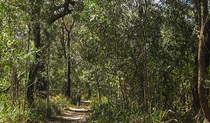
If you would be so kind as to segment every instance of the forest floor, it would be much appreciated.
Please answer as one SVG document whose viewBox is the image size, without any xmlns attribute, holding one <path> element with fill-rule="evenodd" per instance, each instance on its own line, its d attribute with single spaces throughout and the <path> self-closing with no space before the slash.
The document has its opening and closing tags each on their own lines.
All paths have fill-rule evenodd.
<svg viewBox="0 0 210 123">
<path fill-rule="evenodd" d="M 65 108 L 63 112 L 62 112 L 60 116 L 53 116 L 48 123 L 87 123 L 89 118 L 90 118 L 90 110 L 89 105 L 90 107 L 90 101 L 82 101 L 81 104 L 81 106 Z"/>
</svg>

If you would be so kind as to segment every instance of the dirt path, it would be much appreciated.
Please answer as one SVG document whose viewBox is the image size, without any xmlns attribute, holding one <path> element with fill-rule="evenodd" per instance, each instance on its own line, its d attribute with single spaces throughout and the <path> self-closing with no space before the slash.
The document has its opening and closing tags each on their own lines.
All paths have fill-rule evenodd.
<svg viewBox="0 0 210 123">
<path fill-rule="evenodd" d="M 90 111 L 89 109 L 90 101 L 84 101 L 80 103 L 82 104 L 81 105 L 80 107 L 70 108 L 66 108 L 64 112 L 59 116 L 56 116 L 52 117 L 48 123 L 87 123 L 87 121 L 89 117 L 89 111 Z"/>
</svg>

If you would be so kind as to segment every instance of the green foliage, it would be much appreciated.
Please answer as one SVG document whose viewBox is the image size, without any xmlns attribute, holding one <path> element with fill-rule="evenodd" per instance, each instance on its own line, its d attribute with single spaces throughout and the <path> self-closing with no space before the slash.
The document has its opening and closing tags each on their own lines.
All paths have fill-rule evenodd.
<svg viewBox="0 0 210 123">
<path fill-rule="evenodd" d="M 37 99 L 34 103 L 32 108 L 30 108 L 30 116 L 29 120 L 34 122 L 42 120 L 40 121 L 42 121 L 46 119 L 47 118 L 51 118 L 48 116 L 56 115 L 60 115 L 63 109 L 70 106 L 71 104 L 71 100 L 66 97 L 62 95 L 59 95 L 55 96 L 51 96 L 49 102 L 46 101 L 48 100 L 42 99 Z"/>
<path fill-rule="evenodd" d="M 150 116 L 146 113 L 142 112 L 142 108 L 141 106 L 133 105 L 129 105 L 128 107 L 124 108 L 120 105 L 113 105 L 113 104 L 106 101 L 104 102 L 103 100 L 102 104 L 100 104 L 97 102 L 95 102 L 93 103 L 91 108 L 92 112 L 91 118 L 92 118 L 90 122 L 93 123 L 105 123 L 109 122 L 116 123 L 122 122 L 139 123 L 143 122 L 144 123 L 160 123 L 164 121 L 167 116 L 169 111 L 153 110 Z"/>
<path fill-rule="evenodd" d="M 29 117 L 29 111 L 27 110 L 24 111 L 24 110 L 17 105 L 18 106 L 14 106 L 13 102 L 7 99 L 9 98 L 4 94 L 1 94 L 0 97 L 0 120 L 1 118 L 0 122 L 13 123 L 26 122 Z"/>
<path fill-rule="evenodd" d="M 51 115 L 61 113 L 63 108 L 67 107 L 76 102 L 75 96 L 77 91 L 81 90 L 84 99 L 89 96 L 89 91 L 92 95 L 92 99 L 98 101 L 93 103 L 92 110 L 92 122 L 135 122 L 154 123 L 179 120 L 181 122 L 186 113 L 191 111 L 192 107 L 186 107 L 193 102 L 191 90 L 194 90 L 196 70 L 196 54 L 197 40 L 195 32 L 193 12 L 189 3 L 168 0 L 157 3 L 152 0 L 145 1 L 143 0 L 122 0 L 118 1 L 110 0 L 76 0 L 75 6 L 69 6 L 71 13 L 57 20 L 49 26 L 48 21 L 60 13 L 65 14 L 69 11 L 62 13 L 63 9 L 52 11 L 52 10 L 63 5 L 64 0 L 53 1 L 47 0 L 23 1 L 25 0 L 1 0 L 0 5 L 0 47 L 0 119 L 4 118 L 10 122 L 15 122 L 29 120 L 35 122 L 45 118 L 48 112 Z M 36 97 L 33 106 L 29 110 L 27 103 L 24 99 L 27 92 L 28 84 L 30 79 L 31 65 L 40 62 L 44 64 L 38 72 L 34 79 L 35 89 L 37 89 L 37 83 L 44 81 L 47 86 L 49 83 L 49 91 L 56 95 L 50 96 L 50 102 Z M 63 96 L 67 88 L 67 64 L 68 57 L 70 58 L 71 100 Z M 33 26 L 36 24 L 40 25 L 40 46 L 37 48 L 37 42 L 34 42 L 37 29 Z M 67 31 L 74 20 L 74 25 L 69 36 Z M 206 78 L 206 88 L 210 88 L 209 75 Z M 176 117 L 170 117 L 171 110 L 176 110 Z M 70 37 L 70 47 L 67 46 L 67 41 Z M 40 9 L 40 13 L 36 13 L 35 9 Z M 2 92 L 9 87 L 11 87 L 7 92 Z M 41 58 L 36 58 L 38 54 Z M 24 120 L 20 120 L 22 116 Z"/>
<path fill-rule="evenodd" d="M 47 117 L 47 110 L 48 112 L 47 108 L 47 104 L 46 100 L 36 100 L 33 105 L 34 105 L 34 106 L 30 108 L 30 119 L 29 120 L 34 122 L 38 122 L 38 121 L 42 120 Z M 51 114 L 51 109 L 49 113 Z"/>
<path fill-rule="evenodd" d="M 55 111 L 51 112 L 54 114 L 60 114 L 62 109 L 67 108 L 65 107 L 70 107 L 72 104 L 72 100 L 62 95 L 57 95 L 55 96 L 50 98 L 50 101 L 52 105 L 56 106 L 56 107 Z"/>
</svg>

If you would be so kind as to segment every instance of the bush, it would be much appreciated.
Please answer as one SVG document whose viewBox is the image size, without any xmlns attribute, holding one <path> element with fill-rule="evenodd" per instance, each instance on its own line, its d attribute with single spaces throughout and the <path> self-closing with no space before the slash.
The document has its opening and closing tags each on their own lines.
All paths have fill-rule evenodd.
<svg viewBox="0 0 210 123">
<path fill-rule="evenodd" d="M 108 123 L 106 122 L 119 123 L 127 122 L 134 123 L 160 123 L 163 121 L 164 117 L 166 117 L 168 113 L 168 111 L 160 111 L 153 109 L 153 111 L 150 115 L 142 112 L 142 107 L 141 107 L 137 105 L 128 105 L 128 107 L 124 109 L 122 105 L 115 105 L 111 103 L 108 103 L 108 101 L 102 101 L 102 105 L 97 102 L 93 102 L 92 106 L 91 121 L 93 123 Z"/>
<path fill-rule="evenodd" d="M 26 121 L 29 117 L 28 118 L 29 112 L 28 110 L 24 111 L 23 111 L 22 107 L 21 107 L 18 105 L 13 104 L 13 101 L 8 99 L 6 95 L 4 94 L 0 94 L 0 122 L 11 123 L 13 123 L 26 122 Z"/>
<path fill-rule="evenodd" d="M 56 95 L 58 96 L 54 96 L 50 97 L 50 100 L 48 105 L 47 100 L 43 99 L 39 98 L 41 99 L 36 99 L 36 100 L 33 105 L 31 109 L 30 110 L 30 121 L 37 122 L 41 120 L 41 121 L 47 118 L 49 118 L 53 115 L 60 115 L 63 108 L 67 107 L 71 104 L 69 103 L 72 101 L 67 98 L 61 95 Z"/>
</svg>

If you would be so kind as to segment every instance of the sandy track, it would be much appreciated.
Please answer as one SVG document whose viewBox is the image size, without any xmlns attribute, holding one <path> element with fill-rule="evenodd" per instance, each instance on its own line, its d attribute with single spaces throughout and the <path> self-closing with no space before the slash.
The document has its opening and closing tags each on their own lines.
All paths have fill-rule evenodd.
<svg viewBox="0 0 210 123">
<path fill-rule="evenodd" d="M 66 108 L 63 113 L 59 116 L 53 116 L 48 123 L 87 123 L 87 122 L 89 118 L 89 114 L 90 110 L 89 109 L 90 101 L 84 101 L 81 103 L 81 107 L 71 108 Z"/>
</svg>

